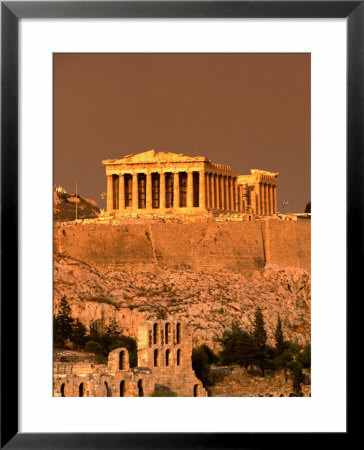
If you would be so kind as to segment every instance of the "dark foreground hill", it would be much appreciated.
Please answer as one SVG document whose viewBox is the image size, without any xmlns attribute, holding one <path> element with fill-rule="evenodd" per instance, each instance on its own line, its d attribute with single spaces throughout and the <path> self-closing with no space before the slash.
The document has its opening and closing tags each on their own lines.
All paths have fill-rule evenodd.
<svg viewBox="0 0 364 450">
<path fill-rule="evenodd" d="M 54 204 L 53 208 L 54 216 L 54 221 L 71 221 L 76 219 L 76 201 L 77 203 L 77 218 L 80 219 L 92 218 L 96 218 L 100 215 L 100 210 L 97 205 L 95 201 L 89 199 L 85 199 L 78 195 L 77 198 L 74 194 L 64 193 L 58 193 L 54 190 Z"/>
</svg>

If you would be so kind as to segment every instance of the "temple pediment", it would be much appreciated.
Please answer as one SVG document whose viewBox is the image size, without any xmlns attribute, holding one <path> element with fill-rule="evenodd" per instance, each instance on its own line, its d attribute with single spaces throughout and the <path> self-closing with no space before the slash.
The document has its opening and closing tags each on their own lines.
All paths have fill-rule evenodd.
<svg viewBox="0 0 364 450">
<path fill-rule="evenodd" d="M 128 155 L 120 159 L 109 159 L 101 161 L 104 165 L 117 164 L 127 164 L 150 163 L 173 163 L 186 162 L 209 161 L 206 157 L 201 156 L 197 156 L 193 157 L 175 153 L 169 152 L 157 152 L 154 150 L 150 150 L 142 153 Z"/>
</svg>

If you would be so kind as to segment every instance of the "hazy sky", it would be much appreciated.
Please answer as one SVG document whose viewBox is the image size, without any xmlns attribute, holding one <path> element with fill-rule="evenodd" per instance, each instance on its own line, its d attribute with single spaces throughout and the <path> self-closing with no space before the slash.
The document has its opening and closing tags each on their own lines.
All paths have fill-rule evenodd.
<svg viewBox="0 0 364 450">
<path fill-rule="evenodd" d="M 105 208 L 105 200 L 101 200 L 100 194 L 106 191 L 106 175 L 101 159 L 120 158 L 128 154 L 151 150 L 206 156 L 214 162 L 231 165 L 233 170 L 245 175 L 253 168 L 278 172 L 278 210 L 282 211 L 282 200 L 289 197 L 289 212 L 302 212 L 310 196 L 310 54 L 55 54 L 54 59 L 54 182 L 63 186 L 69 192 L 74 192 L 76 180 L 79 194 L 97 201 L 100 207 Z"/>
</svg>

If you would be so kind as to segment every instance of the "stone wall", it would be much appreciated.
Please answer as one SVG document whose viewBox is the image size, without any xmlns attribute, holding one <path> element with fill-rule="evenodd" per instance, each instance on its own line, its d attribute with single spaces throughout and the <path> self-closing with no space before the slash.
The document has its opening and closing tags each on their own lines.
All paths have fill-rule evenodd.
<svg viewBox="0 0 364 450">
<path fill-rule="evenodd" d="M 124 269 L 151 268 L 156 266 L 170 268 L 185 268 L 209 270 L 226 270 L 233 271 L 261 269 L 269 262 L 282 266 L 292 266 L 310 269 L 310 221 L 281 221 L 273 219 L 262 220 L 234 222 L 165 223 L 152 221 L 140 223 L 96 223 L 84 224 L 80 223 L 56 224 L 54 230 L 54 249 L 56 253 L 72 257 L 95 266 L 116 265 Z"/>
<path fill-rule="evenodd" d="M 108 354 L 108 365 L 87 363 L 54 363 L 54 396 L 69 397 L 109 397 L 122 396 L 127 397 L 156 396 L 191 396 L 206 397 L 207 393 L 201 382 L 196 376 L 192 368 L 192 337 L 190 327 L 180 322 L 153 321 L 140 324 L 138 328 L 138 367 L 130 368 L 128 349 L 119 347 Z"/>
</svg>

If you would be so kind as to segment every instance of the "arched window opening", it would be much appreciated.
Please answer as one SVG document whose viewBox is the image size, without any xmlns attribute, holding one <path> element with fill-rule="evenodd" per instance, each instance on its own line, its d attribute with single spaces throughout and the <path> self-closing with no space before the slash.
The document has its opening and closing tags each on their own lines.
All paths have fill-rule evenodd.
<svg viewBox="0 0 364 450">
<path fill-rule="evenodd" d="M 181 365 L 180 364 L 181 350 L 179 349 L 178 348 L 176 358 L 177 362 L 177 366 Z"/>
<path fill-rule="evenodd" d="M 62 383 L 61 388 L 61 397 L 66 397 L 66 387 L 65 383 Z"/>
<path fill-rule="evenodd" d="M 144 393 L 142 380 L 139 380 L 138 383 L 138 396 L 140 397 L 144 397 Z"/>
<path fill-rule="evenodd" d="M 154 367 L 157 367 L 158 365 L 158 349 L 155 349 L 154 352 Z"/>
<path fill-rule="evenodd" d="M 84 397 L 84 383 L 81 383 L 79 386 L 79 397 Z"/>
<path fill-rule="evenodd" d="M 168 344 L 169 344 L 171 335 L 171 325 L 170 323 L 166 323 L 165 326 L 165 343 Z"/>
<path fill-rule="evenodd" d="M 125 368 L 125 352 L 123 351 L 122 350 L 119 354 L 119 370 L 124 370 Z"/>
<path fill-rule="evenodd" d="M 179 323 L 177 323 L 176 328 L 176 343 L 179 344 L 180 344 L 181 336 L 181 324 Z"/>
<path fill-rule="evenodd" d="M 157 323 L 156 322 L 153 326 L 153 345 L 158 344 L 158 336 L 159 328 Z"/>
<path fill-rule="evenodd" d="M 120 383 L 120 397 L 124 397 L 125 395 L 125 382 L 123 379 Z"/>
<path fill-rule="evenodd" d="M 165 365 L 168 366 L 169 366 L 170 352 L 169 348 L 168 350 L 167 348 L 165 355 Z"/>
<path fill-rule="evenodd" d="M 198 397 L 199 387 L 197 383 L 195 386 L 194 384 L 194 397 Z"/>
</svg>

